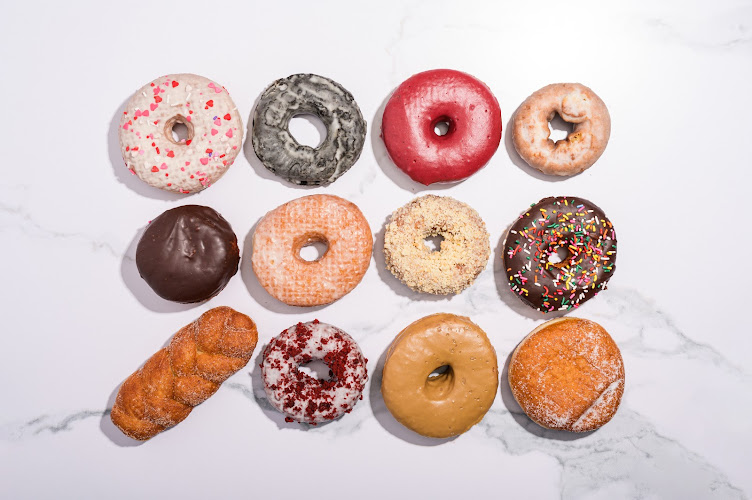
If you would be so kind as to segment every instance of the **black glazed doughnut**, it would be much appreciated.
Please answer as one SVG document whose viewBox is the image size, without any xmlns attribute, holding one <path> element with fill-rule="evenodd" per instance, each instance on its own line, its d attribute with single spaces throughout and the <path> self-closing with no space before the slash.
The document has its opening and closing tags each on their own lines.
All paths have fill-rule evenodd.
<svg viewBox="0 0 752 500">
<path fill-rule="evenodd" d="M 198 205 L 187 205 L 168 210 L 150 222 L 138 243 L 136 253 L 136 265 L 141 276 L 158 295 L 167 300 L 183 303 L 201 302 L 217 295 L 237 272 L 240 257 L 236 236 L 228 222 L 212 208 Z"/>
<path fill-rule="evenodd" d="M 543 313 L 576 308 L 605 288 L 615 269 L 616 251 L 616 236 L 612 223 L 598 206 L 584 199 L 573 197 L 547 197 L 527 209 L 511 227 L 504 242 L 504 262 L 511 289 L 524 302 Z"/>
<path fill-rule="evenodd" d="M 365 141 L 366 123 L 352 95 L 338 83 L 321 76 L 310 74 L 297 74 L 276 81 L 265 90 L 260 98 L 253 115 L 252 142 L 256 154 L 267 169 L 292 183 L 302 185 L 325 185 L 333 182 L 348 170 L 359 158 Z M 327 127 L 327 135 L 321 145 L 316 148 L 299 144 L 291 135 L 288 128 L 291 118 L 303 114 L 316 115 Z"/>
</svg>

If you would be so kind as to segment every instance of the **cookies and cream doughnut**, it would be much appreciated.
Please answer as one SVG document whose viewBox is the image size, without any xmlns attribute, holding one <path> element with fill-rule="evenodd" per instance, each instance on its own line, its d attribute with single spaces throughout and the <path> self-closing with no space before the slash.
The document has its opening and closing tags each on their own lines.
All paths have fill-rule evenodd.
<svg viewBox="0 0 752 500">
<path fill-rule="evenodd" d="M 441 313 L 425 317 L 411 324 L 399 333 L 388 349 L 384 366 L 381 390 L 387 407 L 396 420 L 421 435 L 437 438 L 446 438 L 464 433 L 481 420 L 493 403 L 498 386 L 498 370 L 496 354 L 485 332 L 466 317 Z M 443 372 L 432 377 L 433 372 L 443 367 Z"/>
<path fill-rule="evenodd" d="M 270 341 L 264 351 L 261 368 L 265 391 L 269 401 L 274 407 L 285 415 L 285 420 L 313 424 L 330 421 L 350 412 L 361 396 L 367 379 L 366 359 L 351 336 L 337 327 L 315 321 L 292 326 Z M 326 380 L 316 379 L 300 370 L 301 366 L 313 360 L 323 361 L 330 368 L 330 378 Z"/>
<path fill-rule="evenodd" d="M 128 169 L 150 185 L 166 190 L 183 193 L 191 193 L 203 190 L 218 180 L 233 163 L 240 151 L 244 132 L 241 118 L 233 101 L 224 87 L 204 77 L 191 74 L 174 74 L 158 78 L 139 89 L 128 102 L 120 120 L 119 137 L 122 156 Z M 173 126 L 181 124 L 187 128 L 187 138 L 177 141 L 173 136 Z"/>
<path fill-rule="evenodd" d="M 547 322 L 534 329 L 516 348 L 509 363 L 509 384 L 515 398 L 525 412 L 533 421 L 546 428 L 582 432 L 594 430 L 607 423 L 617 411 L 624 390 L 625 374 L 622 358 L 618 347 L 605 329 L 595 322 L 577 318 L 559 318 Z"/>
<path fill-rule="evenodd" d="M 255 153 L 267 169 L 294 184 L 307 185 L 325 185 L 333 182 L 347 171 L 359 158 L 365 141 L 366 123 L 352 95 L 338 83 L 322 76 L 310 74 L 296 74 L 273 82 L 262 94 L 253 115 L 252 140 Z M 293 116 L 311 114 L 317 116 L 327 128 L 327 136 L 317 148 L 299 144 L 290 134 L 289 123 Z"/>
<path fill-rule="evenodd" d="M 549 85 L 535 92 L 524 101 L 516 112 L 513 121 L 513 142 L 516 150 L 528 164 L 546 174 L 564 176 L 573 175 L 583 171 L 593 165 L 604 152 L 610 136 L 611 123 L 609 113 L 603 101 L 589 88 L 577 83 L 562 83 Z M 574 124 L 574 129 L 565 139 L 554 143 L 550 138 L 549 122 L 558 114 L 564 121 Z"/>
<path fill-rule="evenodd" d="M 490 254 L 490 243 L 485 224 L 478 213 L 468 205 L 452 198 L 433 195 L 426 195 L 416 199 L 395 211 L 385 229 L 384 251 L 387 268 L 400 280 L 415 291 L 437 294 L 459 293 L 472 284 L 486 265 Z M 423 243 L 426 238 L 439 235 L 444 238 L 438 251 L 432 251 Z"/>
</svg>

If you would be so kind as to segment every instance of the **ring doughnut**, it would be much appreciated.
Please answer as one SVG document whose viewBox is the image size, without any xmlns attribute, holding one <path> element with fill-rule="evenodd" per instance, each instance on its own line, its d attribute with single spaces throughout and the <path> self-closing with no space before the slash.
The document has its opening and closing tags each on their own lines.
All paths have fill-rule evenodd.
<svg viewBox="0 0 752 500">
<path fill-rule="evenodd" d="M 422 435 L 437 438 L 446 438 L 464 433 L 481 420 L 493 403 L 498 385 L 498 368 L 496 354 L 485 332 L 467 318 L 450 314 L 439 313 L 425 317 L 411 324 L 400 333 L 391 344 L 387 352 L 381 388 L 383 397 L 389 411 L 401 424 Z M 447 367 L 443 373 L 432 377 L 432 372 L 441 367 Z"/>
<path fill-rule="evenodd" d="M 490 254 L 490 239 L 485 224 L 478 213 L 468 205 L 452 198 L 433 195 L 426 195 L 416 199 L 395 211 L 385 229 L 384 248 L 386 267 L 400 280 L 415 291 L 437 294 L 459 293 L 472 284 L 486 265 Z M 444 238 L 438 251 L 431 252 L 424 242 L 424 238 L 440 235 Z"/>
<path fill-rule="evenodd" d="M 347 171 L 359 158 L 365 141 L 366 123 L 352 95 L 337 82 L 321 76 L 310 74 L 296 74 L 276 81 L 262 93 L 253 115 L 252 138 L 253 147 L 257 156 L 268 170 L 292 183 L 302 185 L 325 185 L 333 182 Z M 311 114 L 317 116 L 327 128 L 327 135 L 322 144 L 315 148 L 299 144 L 291 135 L 288 128 L 291 118 L 303 114 Z"/>
<path fill-rule="evenodd" d="M 265 215 L 258 224 L 253 236 L 252 267 L 259 281 L 269 294 L 286 304 L 298 306 L 313 306 L 331 303 L 348 293 L 362 280 L 370 262 L 373 241 L 369 224 L 356 205 L 337 196 L 320 194 L 302 197 L 284 204 Z M 315 242 L 327 243 L 328 247 L 323 256 L 314 261 L 307 261 L 300 257 L 301 248 Z"/>
<path fill-rule="evenodd" d="M 516 348 L 510 360 L 508 374 L 509 385 L 516 400 L 527 415 L 536 423 L 546 428 L 579 432 L 595 430 L 608 422 L 617 411 L 624 390 L 625 376 L 623 361 L 618 347 L 605 329 L 595 322 L 577 318 L 559 318 L 547 322 L 534 329 Z"/>
<path fill-rule="evenodd" d="M 366 359 L 352 337 L 337 327 L 315 321 L 306 323 L 298 323 L 271 340 L 264 352 L 261 367 L 265 391 L 269 401 L 276 409 L 284 414 L 286 421 L 316 424 L 332 420 L 350 412 L 362 395 L 367 377 Z M 330 380 L 318 380 L 300 370 L 300 366 L 314 360 L 324 361 L 330 370 Z"/>
<path fill-rule="evenodd" d="M 416 74 L 405 81 L 395 90 L 385 107 L 382 120 L 382 136 L 389 155 L 395 164 L 414 180 L 426 185 L 438 182 L 453 182 L 467 178 L 484 166 L 491 158 L 500 144 L 502 127 L 499 104 L 492 92 L 483 82 L 468 74 L 454 70 L 438 69 Z M 437 135 L 434 127 L 443 122 L 448 128 L 444 135 Z"/>
<path fill-rule="evenodd" d="M 604 152 L 609 139 L 611 126 L 610 115 L 603 101 L 589 87 L 576 83 L 550 84 L 535 92 L 525 100 L 515 114 L 513 122 L 513 143 L 520 156 L 531 166 L 546 174 L 564 176 L 577 174 L 592 166 Z M 564 121 L 574 124 L 573 130 L 566 138 L 555 143 L 550 139 L 549 122 L 558 114 Z"/>
<path fill-rule="evenodd" d="M 527 209 L 511 227 L 504 241 L 504 263 L 511 288 L 523 302 L 544 313 L 559 310 L 568 310 L 579 306 L 605 288 L 615 269 L 617 242 L 613 225 L 600 208 L 585 199 L 573 197 L 547 197 Z"/>
<path fill-rule="evenodd" d="M 164 190 L 183 193 L 193 193 L 203 190 L 218 180 L 233 163 L 240 151 L 243 138 L 242 120 L 233 101 L 224 87 L 204 77 L 191 74 L 174 74 L 159 78 L 147 84 L 137 91 L 127 103 L 118 128 L 121 153 L 128 169 L 148 184 Z M 173 138 L 173 127 L 180 124 L 187 128 L 187 138 L 178 141 Z"/>
</svg>

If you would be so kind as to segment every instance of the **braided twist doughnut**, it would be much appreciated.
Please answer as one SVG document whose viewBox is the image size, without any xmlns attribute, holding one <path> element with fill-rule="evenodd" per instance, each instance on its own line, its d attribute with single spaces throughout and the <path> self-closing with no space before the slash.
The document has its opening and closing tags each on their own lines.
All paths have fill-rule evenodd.
<svg viewBox="0 0 752 500">
<path fill-rule="evenodd" d="M 168 346 L 159 350 L 138 370 L 126 379 L 118 392 L 111 414 L 112 421 L 122 432 L 133 439 L 146 440 L 184 420 L 193 408 L 210 397 L 224 381 L 247 364 L 255 348 L 258 336 L 255 324 L 249 317 L 228 307 L 217 307 L 204 313 L 194 322 L 180 329 L 172 338 Z"/>
</svg>

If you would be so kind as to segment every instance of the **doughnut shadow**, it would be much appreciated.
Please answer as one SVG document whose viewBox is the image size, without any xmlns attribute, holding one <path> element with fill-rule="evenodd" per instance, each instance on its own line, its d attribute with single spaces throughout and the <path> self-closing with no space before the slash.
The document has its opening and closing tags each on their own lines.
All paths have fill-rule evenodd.
<svg viewBox="0 0 752 500">
<path fill-rule="evenodd" d="M 252 245 L 253 235 L 259 223 L 263 216 L 254 223 L 244 239 L 240 263 L 240 275 L 248 291 L 257 304 L 272 312 L 283 314 L 296 314 L 315 313 L 330 304 L 308 307 L 294 306 L 288 305 L 281 302 L 267 292 L 259 282 L 252 268 L 252 257 L 253 249 Z"/>
<path fill-rule="evenodd" d="M 136 175 L 132 174 L 125 165 L 120 149 L 119 134 L 120 120 L 130 96 L 123 101 L 116 111 L 110 123 L 108 134 L 108 153 L 112 169 L 119 183 L 123 184 L 130 189 L 138 194 L 149 198 L 167 201 L 171 201 L 183 199 L 186 195 L 178 193 L 166 191 L 149 185 L 143 181 Z"/>
<path fill-rule="evenodd" d="M 581 439 L 589 436 L 598 430 L 580 433 L 560 430 L 548 429 L 537 424 L 526 415 L 513 396 L 511 388 L 509 384 L 508 373 L 509 365 L 513 354 L 519 343 L 510 351 L 506 359 L 501 373 L 500 390 L 501 400 L 517 424 L 519 424 L 526 431 L 538 437 L 548 439 L 562 441 L 572 441 Z"/>
<path fill-rule="evenodd" d="M 370 375 L 369 390 L 369 403 L 374 416 L 379 424 L 388 432 L 398 438 L 408 443 L 420 446 L 436 446 L 451 442 L 458 438 L 460 435 L 447 438 L 432 438 L 423 436 L 409 429 L 398 422 L 392 415 L 387 408 L 382 396 L 381 389 L 383 370 L 388 349 L 388 347 L 381 354 L 375 367 Z"/>
<path fill-rule="evenodd" d="M 383 113 L 386 106 L 394 91 L 398 87 L 394 87 L 387 95 L 380 105 L 373 118 L 370 128 L 370 137 L 373 154 L 379 166 L 386 175 L 399 187 L 404 190 L 416 193 L 427 190 L 435 191 L 448 189 L 458 185 L 465 181 L 465 179 L 456 182 L 446 183 L 437 183 L 426 186 L 413 180 L 393 163 L 387 152 L 386 147 L 381 137 L 381 129 Z"/>
</svg>

